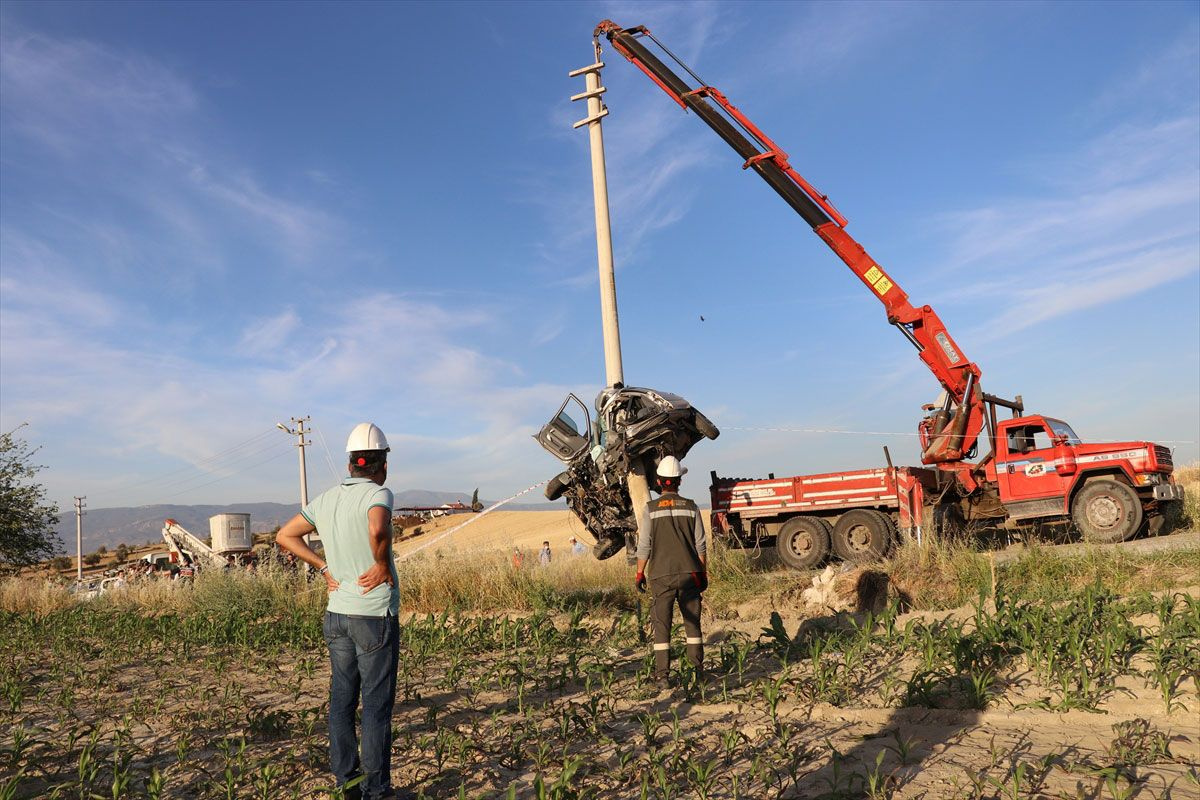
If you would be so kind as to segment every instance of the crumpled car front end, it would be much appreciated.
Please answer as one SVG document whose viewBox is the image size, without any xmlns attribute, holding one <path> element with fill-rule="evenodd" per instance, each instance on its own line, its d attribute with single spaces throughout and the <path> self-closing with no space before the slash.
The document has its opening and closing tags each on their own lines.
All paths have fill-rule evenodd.
<svg viewBox="0 0 1200 800">
<path fill-rule="evenodd" d="M 682 459 L 697 442 L 705 438 L 715 439 L 720 434 L 715 425 L 680 396 L 651 389 L 619 386 L 603 390 L 596 399 L 596 417 L 594 425 L 585 405 L 574 395 L 569 395 L 557 413 L 535 437 L 546 450 L 565 463 L 566 469 L 548 483 L 545 496 L 550 500 L 563 499 L 597 541 L 592 551 L 598 559 L 607 559 L 625 547 L 631 558 L 636 549 L 637 520 L 628 486 L 630 472 L 652 477 L 658 461 L 669 454 Z"/>
</svg>

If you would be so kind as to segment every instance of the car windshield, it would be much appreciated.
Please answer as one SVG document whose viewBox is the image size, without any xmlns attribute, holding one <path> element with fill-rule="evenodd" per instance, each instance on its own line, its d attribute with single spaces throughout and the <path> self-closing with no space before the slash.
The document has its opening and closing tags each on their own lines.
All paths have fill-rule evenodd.
<svg viewBox="0 0 1200 800">
<path fill-rule="evenodd" d="M 1060 420 L 1049 418 L 1044 418 L 1056 437 L 1066 437 L 1069 444 L 1081 444 L 1081 440 L 1068 424 Z"/>
</svg>

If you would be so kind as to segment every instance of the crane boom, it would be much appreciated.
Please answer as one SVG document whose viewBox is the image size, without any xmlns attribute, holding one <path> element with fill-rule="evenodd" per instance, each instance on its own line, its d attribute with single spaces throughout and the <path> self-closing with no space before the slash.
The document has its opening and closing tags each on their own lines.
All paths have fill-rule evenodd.
<svg viewBox="0 0 1200 800">
<path fill-rule="evenodd" d="M 212 549 L 202 540 L 187 530 L 173 519 L 166 519 L 161 533 L 164 540 L 172 551 L 179 553 L 187 563 L 195 565 L 201 560 L 212 566 L 223 567 L 227 564 L 225 558 Z"/>
<path fill-rule="evenodd" d="M 623 28 L 606 19 L 595 28 L 595 37 L 605 35 L 614 48 L 644 73 L 685 110 L 691 110 L 744 159 L 743 169 L 752 169 L 813 228 L 816 233 L 884 305 L 888 319 L 918 350 L 920 357 L 947 393 L 945 404 L 921 421 L 922 461 L 927 464 L 955 464 L 973 450 L 985 422 L 984 399 L 1011 404 L 983 394 L 979 387 L 980 369 L 964 355 L 935 311 L 928 305 L 914 306 L 898 284 L 845 229 L 847 221 L 832 204 L 790 165 L 787 154 L 746 117 L 719 90 L 704 83 L 643 27 Z M 679 76 L 640 41 L 642 35 L 650 38 L 698 83 L 695 88 Z"/>
</svg>

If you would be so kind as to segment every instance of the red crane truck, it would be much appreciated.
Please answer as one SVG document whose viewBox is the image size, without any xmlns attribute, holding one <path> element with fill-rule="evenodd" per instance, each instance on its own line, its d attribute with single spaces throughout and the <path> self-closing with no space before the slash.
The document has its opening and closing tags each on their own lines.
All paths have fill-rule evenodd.
<svg viewBox="0 0 1200 800">
<path fill-rule="evenodd" d="M 889 273 L 845 230 L 847 219 L 788 163 L 788 156 L 717 89 L 705 83 L 643 27 L 623 28 L 606 19 L 595 30 L 682 107 L 694 113 L 743 158 L 743 169 L 753 170 L 803 218 L 885 307 L 888 321 L 914 345 L 943 390 L 938 402 L 924 407 L 927 413 L 918 426 L 923 467 L 888 467 L 858 471 L 763 479 L 711 477 L 712 530 L 737 543 L 775 543 L 782 561 L 800 569 L 815 566 L 832 551 L 846 560 L 870 560 L 883 555 L 899 533 L 918 536 L 923 525 L 943 529 L 974 521 L 1011 525 L 1038 520 L 1072 521 L 1088 541 L 1113 542 L 1129 539 L 1148 526 L 1155 533 L 1182 508 L 1183 488 L 1174 483 L 1170 449 L 1150 442 L 1083 443 L 1065 421 L 1037 414 L 1026 415 L 1022 398 L 1006 399 L 981 391 L 981 369 L 965 355 L 930 305 L 915 306 Z M 648 38 L 697 83 L 688 84 L 643 43 Z M 981 438 L 989 450 L 975 462 Z M 1012 419 L 998 419 L 998 408 L 1010 410 Z"/>
</svg>

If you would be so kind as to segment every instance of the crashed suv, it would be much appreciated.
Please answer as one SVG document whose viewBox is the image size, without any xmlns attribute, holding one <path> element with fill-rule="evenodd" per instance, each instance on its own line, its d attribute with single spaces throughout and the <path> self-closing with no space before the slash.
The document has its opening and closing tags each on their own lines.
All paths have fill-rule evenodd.
<svg viewBox="0 0 1200 800">
<path fill-rule="evenodd" d="M 596 398 L 596 417 L 594 425 L 584 404 L 574 393 L 568 396 L 557 413 L 534 438 L 568 468 L 549 481 L 545 493 L 549 501 L 563 498 L 596 540 L 593 552 L 598 559 L 608 559 L 625 546 L 629 554 L 635 553 L 637 524 L 626 479 L 632 470 L 651 476 L 659 459 L 670 454 L 682 459 L 696 442 L 704 438 L 716 439 L 720 432 L 711 421 L 679 395 L 643 388 L 617 386 L 603 390 Z"/>
</svg>

